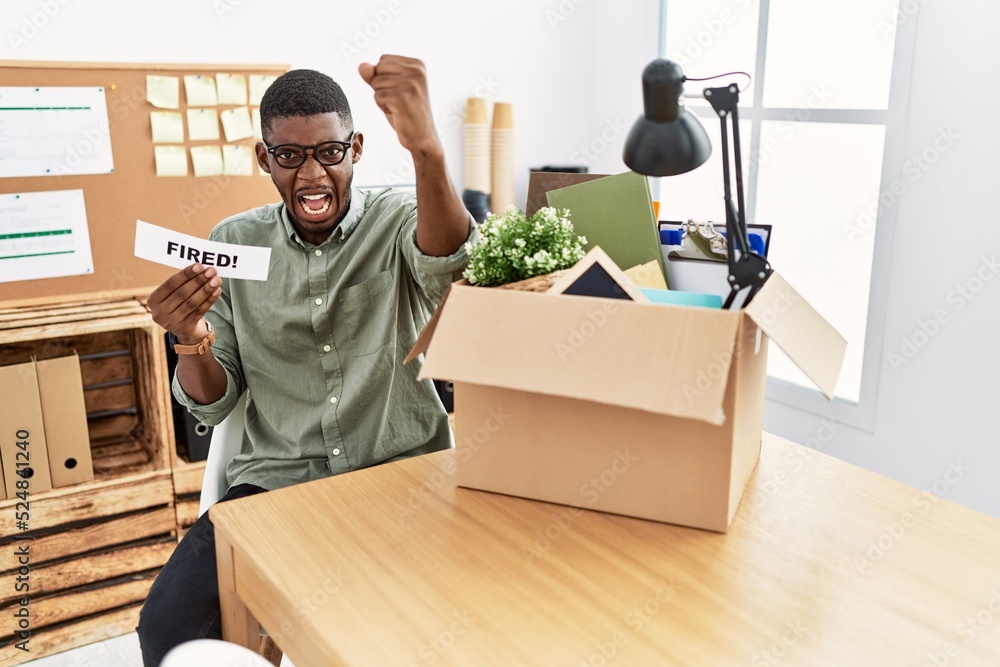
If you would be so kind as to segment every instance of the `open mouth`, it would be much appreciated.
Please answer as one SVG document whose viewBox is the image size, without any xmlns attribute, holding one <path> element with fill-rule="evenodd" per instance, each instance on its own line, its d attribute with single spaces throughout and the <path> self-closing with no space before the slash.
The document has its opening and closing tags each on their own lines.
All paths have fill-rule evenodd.
<svg viewBox="0 0 1000 667">
<path fill-rule="evenodd" d="M 332 196 L 328 194 L 310 194 L 297 197 L 302 211 L 307 217 L 316 218 L 323 216 L 329 211 L 332 203 Z"/>
</svg>

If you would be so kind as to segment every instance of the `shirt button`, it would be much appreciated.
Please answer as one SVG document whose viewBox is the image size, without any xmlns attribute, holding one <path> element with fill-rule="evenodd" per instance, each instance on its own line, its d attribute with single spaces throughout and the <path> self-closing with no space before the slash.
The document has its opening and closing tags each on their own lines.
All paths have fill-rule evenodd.
<svg viewBox="0 0 1000 667">
<path fill-rule="evenodd" d="M 334 396 L 330 398 L 330 402 L 331 404 L 335 404 L 337 402 L 337 398 Z"/>
<path fill-rule="evenodd" d="M 323 301 L 321 298 L 317 298 L 316 300 L 315 298 L 315 303 L 317 306 L 322 305 Z"/>
<path fill-rule="evenodd" d="M 321 256 L 323 253 L 323 251 L 319 249 L 316 249 L 315 251 L 315 255 L 317 256 Z"/>
<path fill-rule="evenodd" d="M 340 449 L 338 448 L 336 448 L 332 450 L 332 452 L 335 456 L 340 454 Z"/>
<path fill-rule="evenodd" d="M 329 345 L 324 345 L 323 347 L 323 351 L 326 352 L 330 352 L 331 348 L 331 346 Z"/>
</svg>

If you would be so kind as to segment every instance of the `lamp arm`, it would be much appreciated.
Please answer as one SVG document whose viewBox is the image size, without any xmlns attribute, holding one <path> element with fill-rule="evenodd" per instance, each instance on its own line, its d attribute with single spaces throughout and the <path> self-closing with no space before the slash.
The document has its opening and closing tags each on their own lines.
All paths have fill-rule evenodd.
<svg viewBox="0 0 1000 667">
<path fill-rule="evenodd" d="M 738 89 L 734 84 L 724 87 L 705 89 L 703 94 L 720 118 L 721 126 L 724 196 L 728 244 L 727 259 L 731 292 L 723 307 L 731 308 L 740 292 L 748 287 L 749 291 L 741 306 L 747 305 L 773 271 L 766 259 L 750 249 L 746 226 L 742 166 L 738 116 Z M 732 123 L 734 160 L 735 164 L 737 199 L 735 204 L 732 193 L 729 158 L 729 135 L 727 126 Z"/>
<path fill-rule="evenodd" d="M 741 150 L 740 131 L 736 98 L 729 114 L 733 131 L 733 144 L 736 179 L 738 211 L 737 217 L 740 247 L 741 254 L 750 250 L 746 227 L 744 191 Z"/>
</svg>

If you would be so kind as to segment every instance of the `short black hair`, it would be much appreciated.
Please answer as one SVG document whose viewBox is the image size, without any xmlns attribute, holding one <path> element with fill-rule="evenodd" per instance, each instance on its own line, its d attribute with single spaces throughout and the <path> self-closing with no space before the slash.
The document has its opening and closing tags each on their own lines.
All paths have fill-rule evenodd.
<svg viewBox="0 0 1000 667">
<path fill-rule="evenodd" d="M 346 129 L 353 131 L 353 119 L 348 101 L 341 87 L 330 77 L 318 71 L 309 69 L 294 69 L 280 76 L 268 87 L 261 100 L 260 106 L 261 128 L 262 135 L 266 138 L 271 130 L 273 120 L 286 117 L 309 116 L 334 112 L 338 114 Z"/>
</svg>

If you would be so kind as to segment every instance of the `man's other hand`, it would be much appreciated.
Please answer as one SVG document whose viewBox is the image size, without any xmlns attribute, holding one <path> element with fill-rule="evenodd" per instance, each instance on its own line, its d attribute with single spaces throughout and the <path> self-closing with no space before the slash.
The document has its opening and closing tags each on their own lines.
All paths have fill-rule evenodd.
<svg viewBox="0 0 1000 667">
<path fill-rule="evenodd" d="M 208 333 L 207 325 L 202 318 L 221 294 L 222 290 L 222 281 L 213 267 L 206 268 L 199 264 L 193 264 L 172 276 L 150 294 L 146 304 L 151 312 L 153 320 L 163 328 L 175 334 L 181 344 L 195 344 L 204 338 Z"/>
<path fill-rule="evenodd" d="M 359 74 L 373 88 L 375 101 L 385 114 L 390 124 L 396 132 L 402 146 L 412 153 L 425 156 L 443 151 L 435 130 L 429 99 L 425 66 L 421 60 L 395 55 L 382 55 L 377 64 L 363 63 L 359 66 Z"/>
</svg>

